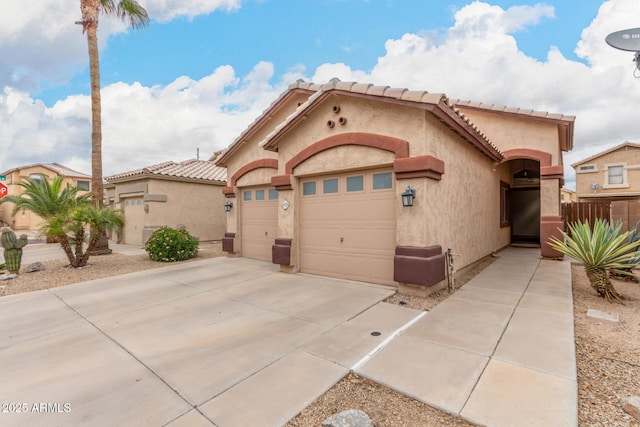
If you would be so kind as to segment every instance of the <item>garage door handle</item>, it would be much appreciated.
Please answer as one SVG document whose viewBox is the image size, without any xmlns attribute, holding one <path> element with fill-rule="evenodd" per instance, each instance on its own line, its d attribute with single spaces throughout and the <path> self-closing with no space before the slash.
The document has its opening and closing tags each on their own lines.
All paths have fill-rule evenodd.
<svg viewBox="0 0 640 427">
<path fill-rule="evenodd" d="M 344 241 L 344 237 L 340 237 L 340 242 L 342 243 Z"/>
<path fill-rule="evenodd" d="M 266 235 L 264 236 L 268 236 L 268 232 L 266 230 L 264 234 Z"/>
</svg>

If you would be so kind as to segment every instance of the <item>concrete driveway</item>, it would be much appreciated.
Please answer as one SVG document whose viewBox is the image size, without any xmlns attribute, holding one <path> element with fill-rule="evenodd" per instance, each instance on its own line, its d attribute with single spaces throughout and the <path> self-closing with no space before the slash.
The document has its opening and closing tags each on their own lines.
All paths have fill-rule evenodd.
<svg viewBox="0 0 640 427">
<path fill-rule="evenodd" d="M 244 259 L 214 258 L 52 289 L 0 298 L 0 425 L 199 426 L 281 425 L 335 384 L 349 369 L 393 332 L 420 313 L 379 302 L 394 292 L 390 289 L 325 278 L 278 273 L 272 264 Z M 371 336 L 374 329 L 383 335 Z"/>
</svg>

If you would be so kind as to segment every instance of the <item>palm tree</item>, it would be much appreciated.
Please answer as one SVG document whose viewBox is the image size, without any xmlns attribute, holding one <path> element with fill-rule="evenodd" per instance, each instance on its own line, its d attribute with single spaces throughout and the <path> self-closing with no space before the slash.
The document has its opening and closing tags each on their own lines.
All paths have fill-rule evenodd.
<svg viewBox="0 0 640 427">
<path fill-rule="evenodd" d="M 91 195 L 87 194 L 78 196 L 79 188 L 68 185 L 64 186 L 63 182 L 64 178 L 61 176 L 55 177 L 50 184 L 44 174 L 39 174 L 39 179 L 28 178 L 16 184 L 24 189 L 20 195 L 11 195 L 0 199 L 0 203 L 9 202 L 15 205 L 12 212 L 12 216 L 22 209 L 32 212 L 45 220 L 53 217 L 64 211 L 68 211 L 79 206 L 90 203 Z"/>
<path fill-rule="evenodd" d="M 72 267 L 80 267 L 86 265 L 90 255 L 97 244 L 103 232 L 122 228 L 124 222 L 120 212 L 114 211 L 107 207 L 97 207 L 92 205 L 88 194 L 77 196 L 79 189 L 68 185 L 63 187 L 63 177 L 55 177 L 51 183 L 42 175 L 40 179 L 29 178 L 18 184 L 25 190 L 19 195 L 6 196 L 0 203 L 10 202 L 15 204 L 13 214 L 22 209 L 28 210 L 42 217 L 45 221 L 40 231 L 49 238 L 56 238 L 60 243 Z M 92 230 L 87 240 L 87 227 Z"/>
<path fill-rule="evenodd" d="M 102 166 L 102 139 L 99 60 L 97 37 L 97 32 L 100 14 L 114 16 L 129 23 L 131 27 L 135 29 L 143 27 L 148 23 L 149 19 L 147 12 L 136 0 L 80 0 L 80 7 L 83 20 L 75 23 L 82 24 L 84 33 L 86 32 L 87 38 L 90 70 L 91 90 L 92 125 L 92 191 L 94 204 L 99 207 L 103 206 L 104 192 Z M 104 247 L 102 253 L 109 253 L 107 236 L 103 236 L 102 243 Z"/>
<path fill-rule="evenodd" d="M 124 222 L 121 212 L 112 210 L 108 207 L 99 207 L 88 205 L 84 205 L 67 212 L 63 212 L 47 220 L 42 229 L 45 235 L 56 237 L 69 260 L 70 266 L 75 268 L 85 266 L 98 243 L 102 234 L 107 231 L 118 230 L 122 228 Z M 87 240 L 87 227 L 91 230 Z"/>
<path fill-rule="evenodd" d="M 612 226 L 606 220 L 596 219 L 592 230 L 588 221 L 569 224 L 570 235 L 561 231 L 564 241 L 560 240 L 553 236 L 549 240 L 551 247 L 583 264 L 588 278 L 591 285 L 600 296 L 610 301 L 624 299 L 621 295 L 616 291 L 609 277 L 609 272 L 624 275 L 633 275 L 624 270 L 639 266 L 640 262 L 636 258 L 636 251 L 640 245 L 640 240 L 632 241 L 628 240 L 629 232 L 620 233 L 622 225 Z"/>
</svg>

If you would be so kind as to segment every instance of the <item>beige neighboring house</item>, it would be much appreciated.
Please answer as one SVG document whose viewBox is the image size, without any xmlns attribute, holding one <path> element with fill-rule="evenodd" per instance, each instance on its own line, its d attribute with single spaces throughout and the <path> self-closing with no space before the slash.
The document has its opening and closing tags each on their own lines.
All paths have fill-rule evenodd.
<svg viewBox="0 0 640 427">
<path fill-rule="evenodd" d="M 561 195 L 561 203 L 569 203 L 576 202 L 577 200 L 577 195 L 576 191 L 562 187 L 561 190 L 560 197 Z"/>
<path fill-rule="evenodd" d="M 221 190 L 226 183 L 226 170 L 217 166 L 211 161 L 193 159 L 177 163 L 169 161 L 137 170 L 106 177 L 105 192 L 107 203 L 124 212 L 125 224 L 120 236 L 120 242 L 128 244 L 144 245 L 153 231 L 163 226 L 175 227 L 184 226 L 189 232 L 203 241 L 219 240 L 223 237 L 226 226 L 226 219 L 223 206 L 225 201 Z"/>
<path fill-rule="evenodd" d="M 80 188 L 80 194 L 85 194 L 90 191 L 91 176 L 71 169 L 58 163 L 37 163 L 11 169 L 1 173 L 0 175 L 6 175 L 6 180 L 2 182 L 8 187 L 8 195 L 18 195 L 22 193 L 23 189 L 17 184 L 26 178 L 40 179 L 42 173 L 50 183 L 55 177 L 64 176 L 63 183 L 65 184 Z M 15 205 L 9 202 L 0 204 L 0 218 L 4 223 L 9 225 L 15 230 L 25 230 L 36 231 L 42 223 L 42 218 L 26 210 L 21 210 L 14 216 L 11 215 Z"/>
<path fill-rule="evenodd" d="M 578 202 L 595 201 L 640 200 L 640 144 L 625 142 L 624 143 L 585 159 L 571 165 L 576 173 L 576 190 Z"/>
<path fill-rule="evenodd" d="M 546 241 L 562 227 L 560 192 L 563 182 L 562 152 L 573 149 L 574 117 L 449 99 L 442 94 L 333 80 L 325 85 L 299 81 L 292 85 L 228 147 L 215 164 L 227 168 L 228 184 L 223 190 L 229 205 L 223 249 L 232 255 L 273 261 L 284 271 L 309 273 L 393 285 L 400 283 L 431 285 L 425 278 L 443 266 L 443 257 L 431 264 L 434 255 L 451 247 L 458 270 L 512 243 L 540 244 L 542 256 L 561 257 Z M 403 204 L 403 193 L 411 203 Z"/>
</svg>

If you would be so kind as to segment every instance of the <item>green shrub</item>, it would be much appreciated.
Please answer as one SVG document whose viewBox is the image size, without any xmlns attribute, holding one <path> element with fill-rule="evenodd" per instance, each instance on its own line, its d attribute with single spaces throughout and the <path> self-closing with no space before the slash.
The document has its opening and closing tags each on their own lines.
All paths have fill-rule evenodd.
<svg viewBox="0 0 640 427">
<path fill-rule="evenodd" d="M 146 243 L 145 248 L 151 259 L 155 261 L 169 262 L 182 261 L 197 256 L 199 240 L 184 229 L 175 229 L 168 227 L 162 227 L 154 232 Z"/>
</svg>

